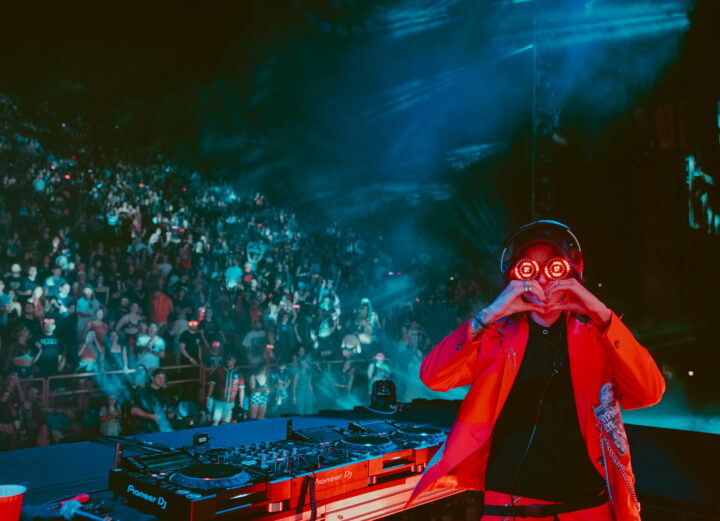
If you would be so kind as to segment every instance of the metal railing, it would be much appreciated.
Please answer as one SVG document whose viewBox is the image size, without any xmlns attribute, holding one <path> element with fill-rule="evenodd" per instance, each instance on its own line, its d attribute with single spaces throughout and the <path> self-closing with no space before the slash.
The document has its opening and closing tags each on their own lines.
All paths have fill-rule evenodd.
<svg viewBox="0 0 720 521">
<path fill-rule="evenodd" d="M 112 376 L 127 382 L 130 376 L 135 374 L 138 370 L 129 368 L 122 370 L 91 372 L 57 375 L 43 378 L 39 377 L 19 379 L 25 389 L 31 386 L 40 384 L 42 405 L 46 407 L 59 398 L 84 394 L 92 396 L 106 396 L 111 385 L 117 385 L 117 382 L 112 382 Z M 198 398 L 201 403 L 205 399 L 207 373 L 212 370 L 200 365 L 176 365 L 160 367 L 168 374 L 167 386 L 174 386 L 188 384 L 198 384 Z M 310 362 L 322 372 L 345 362 L 345 360 L 327 360 Z M 185 377 L 173 379 L 172 374 L 181 375 L 184 371 L 197 371 L 197 375 L 190 378 Z M 250 374 L 257 368 L 252 365 L 237 366 L 241 373 Z M 94 380 L 94 385 L 85 387 L 79 384 L 88 380 Z M 352 360 L 356 364 L 369 363 L 373 360 Z M 276 363 L 271 368 L 280 365 Z"/>
<path fill-rule="evenodd" d="M 82 394 L 98 395 L 102 396 L 109 394 L 107 390 L 118 383 L 112 381 L 113 377 L 127 381 L 138 370 L 129 368 L 122 370 L 76 373 L 57 375 L 44 378 L 37 377 L 20 379 L 20 384 L 26 389 L 31 386 L 39 386 L 41 393 L 41 402 L 46 408 L 52 401 L 65 396 L 76 396 Z M 186 370 L 197 370 L 196 376 L 189 378 L 168 379 L 167 385 L 196 384 L 202 389 L 205 385 L 206 370 L 203 366 L 184 365 L 161 367 L 169 374 Z M 82 386 L 81 381 L 93 380 L 93 386 Z"/>
</svg>

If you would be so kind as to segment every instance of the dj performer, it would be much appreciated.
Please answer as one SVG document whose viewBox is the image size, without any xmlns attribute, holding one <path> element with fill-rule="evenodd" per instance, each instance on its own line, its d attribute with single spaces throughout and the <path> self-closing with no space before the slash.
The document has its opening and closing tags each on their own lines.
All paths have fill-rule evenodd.
<svg viewBox="0 0 720 521">
<path fill-rule="evenodd" d="M 583 255 L 577 239 L 568 227 L 556 221 L 536 221 L 517 230 L 503 244 L 500 268 L 507 285 L 499 296 L 471 320 L 446 337 L 423 359 L 420 376 L 425 385 L 439 392 L 471 384 L 444 446 L 438 451 L 413 492 L 409 505 L 423 492 L 438 488 L 485 490 L 485 520 L 529 517 L 562 520 L 608 520 L 627 521 L 640 519 L 628 444 L 619 408 L 628 410 L 657 404 L 665 390 L 665 382 L 653 359 L 615 314 L 583 285 Z"/>
</svg>

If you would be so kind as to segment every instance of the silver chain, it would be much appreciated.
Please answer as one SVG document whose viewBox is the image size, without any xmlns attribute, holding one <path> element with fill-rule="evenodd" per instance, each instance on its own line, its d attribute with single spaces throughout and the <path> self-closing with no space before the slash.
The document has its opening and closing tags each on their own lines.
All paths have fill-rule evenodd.
<svg viewBox="0 0 720 521">
<path fill-rule="evenodd" d="M 629 479 L 626 468 L 615 454 L 610 446 L 610 442 L 604 434 L 601 434 L 601 446 L 606 483 L 609 499 L 612 505 L 614 502 L 610 488 L 609 476 L 606 456 L 605 451 L 607 450 L 612 458 L 613 462 L 620 472 L 625 484 L 638 511 L 642 508 L 636 494 L 634 488 Z"/>
<path fill-rule="evenodd" d="M 601 434 L 600 438 L 603 464 L 605 472 L 605 478 L 606 486 L 610 503 L 614 506 L 614 501 L 611 490 L 608 472 L 607 462 L 605 452 L 605 443 L 608 443 L 608 440 Z"/>
</svg>

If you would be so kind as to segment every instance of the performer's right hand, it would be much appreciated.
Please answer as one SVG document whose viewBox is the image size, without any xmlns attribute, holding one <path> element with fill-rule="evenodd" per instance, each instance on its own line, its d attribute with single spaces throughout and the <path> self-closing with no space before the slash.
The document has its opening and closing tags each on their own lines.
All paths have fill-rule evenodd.
<svg viewBox="0 0 720 521">
<path fill-rule="evenodd" d="M 545 302 L 546 298 L 545 293 L 541 286 L 537 280 L 512 280 L 503 291 L 491 304 L 476 315 L 477 320 L 487 325 L 507 316 L 522 312 L 531 311 L 542 313 L 545 309 Z M 525 295 L 535 295 L 540 303 L 531 303 L 522 298 Z"/>
</svg>

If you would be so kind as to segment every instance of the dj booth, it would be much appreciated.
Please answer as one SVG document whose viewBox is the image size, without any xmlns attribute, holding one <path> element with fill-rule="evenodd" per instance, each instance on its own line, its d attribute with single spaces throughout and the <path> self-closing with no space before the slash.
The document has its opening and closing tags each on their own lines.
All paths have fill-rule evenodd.
<svg viewBox="0 0 720 521">
<path fill-rule="evenodd" d="M 420 476 L 442 443 L 461 402 L 419 400 L 393 413 L 382 413 L 360 407 L 347 411 L 326 411 L 314 416 L 281 418 L 122 438 L 107 438 L 0 453 L 0 483 L 12 483 L 26 486 L 22 519 L 170 520 L 203 521 L 215 519 L 307 520 L 311 519 L 341 521 L 379 519 L 401 512 Z M 643 519 L 720 519 L 720 435 L 627 425 Z M 454 490 L 440 489 L 422 496 L 414 506 L 440 501 L 461 492 Z M 59 501 L 87 493 L 82 499 L 61 507 Z"/>
</svg>

